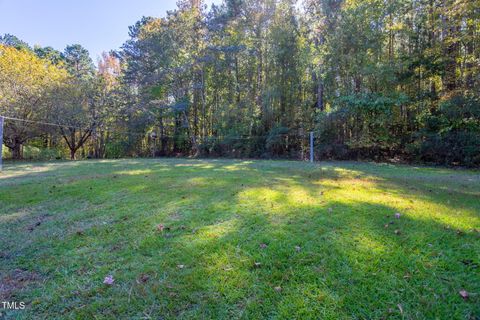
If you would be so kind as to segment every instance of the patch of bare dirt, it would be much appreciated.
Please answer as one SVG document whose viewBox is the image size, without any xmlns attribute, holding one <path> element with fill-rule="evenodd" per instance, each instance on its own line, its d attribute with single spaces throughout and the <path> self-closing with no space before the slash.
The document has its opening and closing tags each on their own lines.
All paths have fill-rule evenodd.
<svg viewBox="0 0 480 320">
<path fill-rule="evenodd" d="M 33 231 L 39 226 L 52 215 L 49 214 L 44 214 L 36 218 L 34 222 L 28 226 L 27 230 L 31 232 Z"/>
<path fill-rule="evenodd" d="M 0 278 L 0 300 L 7 300 L 14 296 L 16 292 L 20 291 L 26 287 L 30 284 L 35 282 L 39 280 L 40 276 L 36 273 L 20 269 L 16 269 L 8 274 Z"/>
</svg>

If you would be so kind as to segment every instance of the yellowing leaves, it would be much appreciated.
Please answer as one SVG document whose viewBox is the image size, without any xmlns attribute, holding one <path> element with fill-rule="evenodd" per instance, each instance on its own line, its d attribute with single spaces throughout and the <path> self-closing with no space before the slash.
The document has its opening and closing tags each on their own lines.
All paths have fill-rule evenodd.
<svg viewBox="0 0 480 320">
<path fill-rule="evenodd" d="M 52 65 L 50 61 L 38 58 L 35 54 L 26 50 L 21 50 L 11 47 L 0 45 L 0 111 L 8 110 L 8 115 L 17 115 L 19 114 L 23 116 L 31 111 L 36 110 L 45 102 L 50 92 L 67 81 L 68 75 L 67 71 L 60 67 Z"/>
</svg>

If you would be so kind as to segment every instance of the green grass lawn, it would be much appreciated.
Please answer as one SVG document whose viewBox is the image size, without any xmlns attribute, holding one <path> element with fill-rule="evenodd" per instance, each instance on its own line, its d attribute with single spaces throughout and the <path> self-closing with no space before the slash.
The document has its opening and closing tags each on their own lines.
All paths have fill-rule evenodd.
<svg viewBox="0 0 480 320">
<path fill-rule="evenodd" d="M 0 177 L 0 301 L 25 301 L 26 310 L 10 311 L 0 310 L 5 318 L 36 319 L 66 318 L 81 319 L 362 319 L 478 319 L 480 315 L 480 172 L 473 171 L 349 162 L 326 162 L 314 165 L 300 162 L 268 161 L 157 159 L 7 164 Z M 102 283 L 108 274 L 114 277 L 113 286 Z M 462 289 L 470 293 L 466 300 L 459 294 Z"/>
</svg>

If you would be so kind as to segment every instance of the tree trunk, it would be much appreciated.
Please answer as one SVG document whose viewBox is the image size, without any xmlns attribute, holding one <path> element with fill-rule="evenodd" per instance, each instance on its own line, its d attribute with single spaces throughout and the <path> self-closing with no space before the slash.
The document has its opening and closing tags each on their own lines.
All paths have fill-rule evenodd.
<svg viewBox="0 0 480 320">
<path fill-rule="evenodd" d="M 354 92 L 356 93 L 360 93 L 361 89 L 361 86 L 362 80 L 361 76 L 357 75 L 354 79 Z"/>
<path fill-rule="evenodd" d="M 202 104 L 202 138 L 204 142 L 206 135 L 206 99 L 205 86 L 204 69 L 202 68 L 201 76 L 202 86 L 201 92 Z"/>
<path fill-rule="evenodd" d="M 179 152 L 180 151 L 178 143 L 179 129 L 181 126 L 181 120 L 177 113 L 176 115 L 175 113 L 174 120 L 174 128 L 173 147 L 173 152 L 174 154 Z"/>
<path fill-rule="evenodd" d="M 442 35 L 443 47 L 444 55 L 446 60 L 445 71 L 444 76 L 442 80 L 444 88 L 447 92 L 453 91 L 457 88 L 456 82 L 456 78 L 457 60 L 459 45 L 458 41 L 457 36 L 458 27 L 455 25 L 455 21 L 449 18 L 447 13 L 450 8 L 446 0 L 443 1 L 442 26 Z"/>
<path fill-rule="evenodd" d="M 236 96 L 236 100 L 237 104 L 239 104 L 241 100 L 241 96 L 240 95 L 241 93 L 239 79 L 239 64 L 237 55 L 236 52 L 234 56 L 235 72 L 235 82 Z"/>
<path fill-rule="evenodd" d="M 70 160 L 75 160 L 75 156 L 76 150 L 74 149 L 70 149 Z"/>
<path fill-rule="evenodd" d="M 85 142 L 89 139 L 92 133 L 93 129 L 90 129 L 84 132 L 80 131 L 80 134 L 79 139 L 77 142 L 76 136 L 77 130 L 75 129 L 70 128 L 70 141 L 68 138 L 68 134 L 62 129 L 64 128 L 60 128 L 62 135 L 70 150 L 70 158 L 71 160 L 75 160 L 75 155 L 77 150 L 83 146 Z"/>
<path fill-rule="evenodd" d="M 466 73 L 465 86 L 467 90 L 473 90 L 475 85 L 474 76 L 475 71 L 474 68 L 474 50 L 475 44 L 474 46 L 475 32 L 473 24 L 472 22 L 468 27 L 468 37 L 469 39 L 467 44 L 466 45 L 466 52 L 468 61 L 466 64 Z"/>
<path fill-rule="evenodd" d="M 164 111 L 160 110 L 159 123 L 160 139 L 161 147 L 160 152 L 160 156 L 165 156 L 166 154 L 167 141 L 167 137 L 165 137 L 165 132 L 163 116 L 163 112 Z"/>
<path fill-rule="evenodd" d="M 184 118 L 187 125 L 187 128 L 189 133 L 191 137 L 191 141 L 193 149 L 193 154 L 196 158 L 199 154 L 199 150 L 195 134 L 190 125 L 186 111 L 183 111 Z"/>
<path fill-rule="evenodd" d="M 456 89 L 456 75 L 457 61 L 458 45 L 455 40 L 451 40 L 453 42 L 447 45 L 446 52 L 447 64 L 445 68 L 445 72 L 444 83 L 447 91 L 452 91 Z M 452 35 L 454 32 L 452 30 Z M 452 38 L 453 39 L 453 35 Z"/>
<path fill-rule="evenodd" d="M 11 149 L 12 153 L 12 157 L 14 160 L 18 160 L 22 159 L 23 155 L 22 154 L 22 144 L 16 142 Z"/>
<path fill-rule="evenodd" d="M 324 105 L 324 88 L 323 81 L 320 75 L 318 77 L 317 96 L 317 107 L 320 111 L 324 111 L 325 110 Z"/>
</svg>

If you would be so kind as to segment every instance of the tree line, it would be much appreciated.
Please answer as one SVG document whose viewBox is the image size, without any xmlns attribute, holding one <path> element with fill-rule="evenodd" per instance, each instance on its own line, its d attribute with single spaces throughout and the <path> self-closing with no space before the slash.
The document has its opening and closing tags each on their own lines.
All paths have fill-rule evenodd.
<svg viewBox="0 0 480 320">
<path fill-rule="evenodd" d="M 62 53 L 52 48 L 31 47 L 14 36 L 6 35 L 0 38 L 0 114 L 35 121 L 57 123 L 66 126 L 56 127 L 37 124 L 6 121 L 4 142 L 14 158 L 22 158 L 23 146 L 36 146 L 48 155 L 61 157 L 66 150 L 71 158 L 79 157 L 170 156 L 174 155 L 301 158 L 307 156 L 309 131 L 314 131 L 316 139 L 315 156 L 320 159 L 359 159 L 416 161 L 452 165 L 480 166 L 480 0 L 226 0 L 209 8 L 200 0 L 180 0 L 175 9 L 162 18 L 144 17 L 129 28 L 129 37 L 120 50 L 105 53 L 95 67 L 86 49 L 79 45 L 68 46 Z"/>
</svg>

